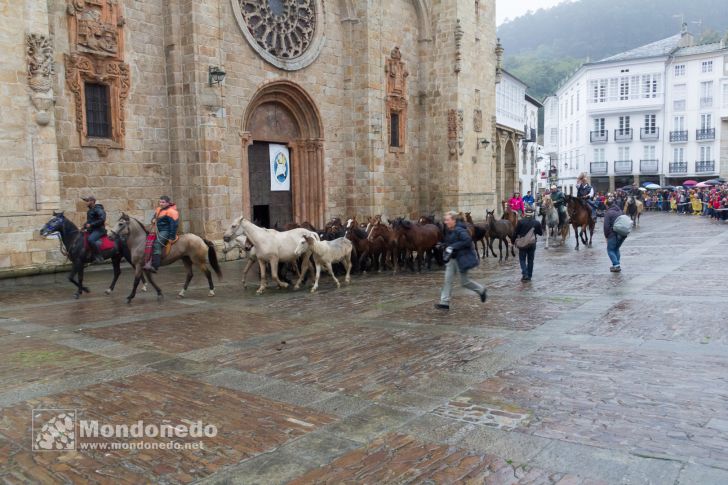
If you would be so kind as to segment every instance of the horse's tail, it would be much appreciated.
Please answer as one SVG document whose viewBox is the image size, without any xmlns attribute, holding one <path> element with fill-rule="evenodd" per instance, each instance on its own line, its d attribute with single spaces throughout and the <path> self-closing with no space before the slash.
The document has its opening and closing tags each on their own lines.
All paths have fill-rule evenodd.
<svg viewBox="0 0 728 485">
<path fill-rule="evenodd" d="M 219 279 L 222 279 L 222 272 L 218 260 L 214 243 L 208 240 L 204 239 L 203 240 L 208 247 L 208 259 L 212 268 L 215 272 Z"/>
</svg>

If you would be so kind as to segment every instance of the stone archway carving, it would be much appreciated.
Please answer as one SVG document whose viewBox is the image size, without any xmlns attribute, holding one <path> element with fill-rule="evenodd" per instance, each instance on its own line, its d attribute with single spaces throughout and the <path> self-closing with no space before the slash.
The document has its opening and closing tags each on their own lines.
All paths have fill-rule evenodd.
<svg viewBox="0 0 728 485">
<path fill-rule="evenodd" d="M 244 214 L 249 218 L 251 214 L 251 205 L 247 189 L 249 181 L 248 147 L 256 138 L 260 141 L 271 141 L 287 144 L 291 150 L 292 200 L 292 208 L 295 221 L 300 222 L 307 221 L 318 227 L 323 227 L 325 214 L 324 134 L 320 113 L 313 100 L 307 92 L 297 84 L 287 80 L 275 80 L 267 83 L 260 87 L 250 100 L 243 117 L 241 137 L 242 145 L 243 204 Z M 279 107 L 286 112 L 286 117 L 294 126 L 287 126 L 277 134 L 269 127 L 255 126 L 260 123 L 262 117 L 257 115 L 259 108 L 265 109 L 271 105 Z"/>
</svg>

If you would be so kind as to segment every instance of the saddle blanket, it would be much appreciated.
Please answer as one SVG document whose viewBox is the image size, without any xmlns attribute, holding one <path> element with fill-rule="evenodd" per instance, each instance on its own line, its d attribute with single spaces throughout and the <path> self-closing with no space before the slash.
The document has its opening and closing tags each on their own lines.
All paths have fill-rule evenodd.
<svg viewBox="0 0 728 485">
<path fill-rule="evenodd" d="M 115 247 L 115 243 L 109 239 L 107 235 L 103 235 L 99 240 L 101 243 L 101 251 L 104 251 L 112 249 Z M 87 251 L 90 249 L 88 241 L 89 233 L 84 233 L 84 246 Z"/>
<path fill-rule="evenodd" d="M 153 250 L 154 244 L 157 238 L 156 233 L 149 233 L 146 238 L 145 251 L 144 253 L 145 257 L 145 261 L 150 261 L 153 254 Z M 179 238 L 179 235 L 177 235 L 174 240 L 167 241 L 162 251 L 162 258 L 166 257 L 169 253 L 173 244 L 176 243 Z"/>
</svg>

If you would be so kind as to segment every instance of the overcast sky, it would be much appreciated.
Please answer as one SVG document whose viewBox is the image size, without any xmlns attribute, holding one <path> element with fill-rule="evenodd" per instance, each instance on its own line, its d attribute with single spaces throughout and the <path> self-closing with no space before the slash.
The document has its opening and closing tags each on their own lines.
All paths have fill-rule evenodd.
<svg viewBox="0 0 728 485">
<path fill-rule="evenodd" d="M 496 21 L 498 26 L 506 19 L 512 19 L 526 13 L 530 10 L 537 10 L 540 8 L 548 8 L 567 0 L 496 0 Z"/>
</svg>

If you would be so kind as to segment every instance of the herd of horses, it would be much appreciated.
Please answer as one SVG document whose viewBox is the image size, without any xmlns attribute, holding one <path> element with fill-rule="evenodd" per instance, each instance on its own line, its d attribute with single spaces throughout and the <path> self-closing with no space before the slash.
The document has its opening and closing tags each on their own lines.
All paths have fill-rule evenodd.
<svg viewBox="0 0 728 485">
<path fill-rule="evenodd" d="M 299 288 L 310 270 L 316 272 L 312 290 L 316 291 L 321 270 L 327 270 L 339 286 L 333 266 L 341 263 L 346 273 L 345 282 L 349 282 L 349 272 L 383 271 L 390 270 L 396 273 L 406 267 L 420 272 L 423 264 L 430 270 L 433 260 L 443 265 L 443 224 L 430 215 L 412 221 L 402 217 L 387 221 L 379 215 L 360 222 L 354 216 L 345 222 L 335 217 L 319 230 L 308 223 L 291 223 L 282 228 L 265 229 L 241 216 L 234 220 L 223 236 L 225 254 L 236 249 L 249 260 L 243 271 L 243 286 L 250 269 L 257 263 L 260 271 L 260 284 L 257 293 L 263 293 L 267 286 L 266 278 L 268 267 L 274 282 L 282 289 L 289 285 L 286 275 L 292 272 L 297 278 L 293 288 Z M 120 262 L 125 259 L 134 268 L 134 283 L 126 303 L 134 299 L 140 284 L 144 292 L 148 281 L 162 299 L 162 290 L 154 281 L 151 273 L 143 269 L 149 231 L 141 221 L 123 213 L 114 227 L 109 230 L 110 248 L 102 252 L 103 259 L 110 259 L 113 266 L 113 279 L 105 294 L 112 292 L 121 273 Z M 502 217 L 497 218 L 494 210 L 487 210 L 484 223 L 474 223 L 470 212 L 463 213 L 462 218 L 470 234 L 479 258 L 496 257 L 493 244 L 498 241 L 499 261 L 503 261 L 503 245 L 506 259 L 515 255 L 515 230 L 519 215 L 502 202 Z M 595 224 L 590 207 L 583 200 L 566 195 L 567 221 L 560 225 L 557 211 L 549 197 L 545 195 L 540 208 L 540 215 L 545 232 L 546 250 L 551 239 L 560 237 L 563 246 L 572 226 L 575 234 L 576 250 L 582 244 L 591 247 Z M 193 267 L 198 267 L 206 276 L 209 288 L 208 296 L 215 296 L 211 267 L 220 279 L 222 275 L 214 243 L 190 233 L 180 235 L 163 256 L 162 267 L 181 260 L 186 269 L 186 281 L 178 296 L 184 297 L 193 276 Z M 58 235 L 62 251 L 72 263 L 69 279 L 76 287 L 75 299 L 90 291 L 83 283 L 84 267 L 91 259 L 83 233 L 59 211 L 41 229 L 41 236 Z"/>
</svg>

